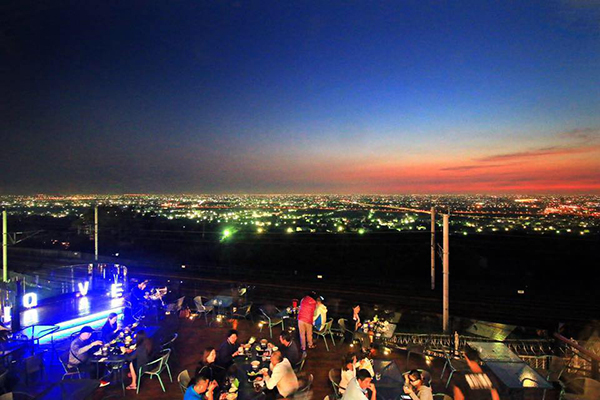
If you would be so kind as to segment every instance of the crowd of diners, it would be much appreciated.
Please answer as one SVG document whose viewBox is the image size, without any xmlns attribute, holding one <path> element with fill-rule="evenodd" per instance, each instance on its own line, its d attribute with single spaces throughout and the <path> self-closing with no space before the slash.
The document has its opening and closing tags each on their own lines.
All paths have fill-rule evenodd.
<svg viewBox="0 0 600 400">
<path fill-rule="evenodd" d="M 279 344 L 271 354 L 269 367 L 262 370 L 259 379 L 264 381 L 264 392 L 268 399 L 285 398 L 295 393 L 299 387 L 299 380 L 294 369 L 309 350 L 315 348 L 313 329 L 321 330 L 327 320 L 327 309 L 321 296 L 311 292 L 301 299 L 297 313 L 297 329 L 292 332 L 283 330 L 278 338 Z M 349 313 L 350 329 L 354 332 L 353 339 L 358 342 L 357 352 L 347 354 L 341 362 L 341 380 L 338 387 L 343 400 L 376 400 L 376 390 L 375 375 L 370 357 L 373 353 L 371 337 L 361 329 L 363 322 L 360 305 L 356 304 Z M 250 344 L 239 344 L 239 332 L 232 328 L 218 348 L 206 347 L 184 396 L 184 400 L 205 399 L 209 400 L 224 399 L 228 393 L 221 393 L 220 389 L 235 367 L 234 358 L 240 354 L 240 349 Z M 119 335 L 123 328 L 118 326 L 116 314 L 110 314 L 101 331 L 101 340 L 90 341 L 93 331 L 91 327 L 84 327 L 70 345 L 68 365 L 93 375 L 93 369 L 89 360 L 92 350 L 112 341 Z M 127 361 L 131 382 L 126 389 L 137 389 L 137 372 L 139 368 L 155 358 L 157 348 L 142 328 L 135 333 L 135 346 L 120 347 Z M 430 386 L 430 374 L 426 371 L 412 370 L 404 374 L 404 393 L 413 400 L 432 400 L 432 392 Z M 101 386 L 109 383 L 101 380 Z"/>
</svg>

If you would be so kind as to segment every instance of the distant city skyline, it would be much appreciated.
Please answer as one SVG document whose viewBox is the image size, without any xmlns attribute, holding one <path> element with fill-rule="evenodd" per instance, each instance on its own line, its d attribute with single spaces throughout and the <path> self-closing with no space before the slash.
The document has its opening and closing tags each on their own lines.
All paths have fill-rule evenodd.
<svg viewBox="0 0 600 400">
<path fill-rule="evenodd" d="M 46 4 L 11 1 L 0 7 L 0 85 L 3 89 L 0 113 L 0 194 L 159 193 L 375 193 L 379 194 L 512 193 L 600 193 L 600 3 L 568 0 L 519 2 L 464 1 L 444 4 L 435 1 L 379 2 L 296 2 L 196 1 L 137 3 L 125 1 L 114 4 L 91 2 L 79 4 L 59 0 Z"/>
</svg>

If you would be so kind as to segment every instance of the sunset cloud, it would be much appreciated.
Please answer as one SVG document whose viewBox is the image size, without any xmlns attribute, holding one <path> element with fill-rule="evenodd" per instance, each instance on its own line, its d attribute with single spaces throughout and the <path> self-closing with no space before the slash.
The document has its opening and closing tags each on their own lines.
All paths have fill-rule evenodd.
<svg viewBox="0 0 600 400">
<path fill-rule="evenodd" d="M 600 146 L 588 146 L 568 147 L 554 146 L 529 150 L 525 151 L 493 155 L 480 158 L 475 161 L 483 162 L 498 162 L 507 161 L 524 160 L 543 157 L 576 154 L 591 152 L 598 150 Z"/>
</svg>

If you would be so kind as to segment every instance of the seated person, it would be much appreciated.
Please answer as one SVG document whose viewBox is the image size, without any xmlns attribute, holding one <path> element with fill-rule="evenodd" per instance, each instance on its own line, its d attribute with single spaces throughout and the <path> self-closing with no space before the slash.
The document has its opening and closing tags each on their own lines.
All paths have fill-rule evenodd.
<svg viewBox="0 0 600 400">
<path fill-rule="evenodd" d="M 294 367 L 300 362 L 302 357 L 297 344 L 293 341 L 292 336 L 289 332 L 283 331 L 279 338 L 281 345 L 280 350 L 284 357 L 288 359 L 293 367 Z"/>
<path fill-rule="evenodd" d="M 204 351 L 202 359 L 198 364 L 195 374 L 195 376 L 201 375 L 206 376 L 209 380 L 213 381 L 217 381 L 217 383 L 221 384 L 225 381 L 226 370 L 222 367 L 214 363 L 215 362 L 217 355 L 216 351 L 214 347 L 207 347 Z"/>
<path fill-rule="evenodd" d="M 299 386 L 296 375 L 288 359 L 284 358 L 280 351 L 275 351 L 271 357 L 270 369 L 272 372 L 270 377 L 268 371 L 263 371 L 263 377 L 265 381 L 266 387 L 272 394 L 277 387 L 277 393 L 284 398 L 296 392 Z"/>
<path fill-rule="evenodd" d="M 376 400 L 376 390 L 375 386 L 372 382 L 372 376 L 367 370 L 361 369 L 356 372 L 356 377 L 351 379 L 341 400 Z"/>
<path fill-rule="evenodd" d="M 70 345 L 68 363 L 67 368 L 78 368 L 80 371 L 85 372 L 92 376 L 92 371 L 93 369 L 89 362 L 89 351 L 96 346 L 100 346 L 104 343 L 99 340 L 90 343 L 89 341 L 94 331 L 90 326 L 84 326 L 80 331 L 79 335 L 74 339 Z M 101 379 L 101 387 L 110 384 Z"/>
<path fill-rule="evenodd" d="M 118 317 L 116 313 L 110 313 L 108 318 L 101 331 L 102 339 L 103 343 L 108 343 L 112 341 L 117 335 L 118 330 L 119 330 L 117 322 Z"/>
<path fill-rule="evenodd" d="M 239 354 L 237 350 L 238 348 L 237 344 L 238 332 L 232 329 L 228 333 L 227 340 L 223 343 L 222 343 L 217 352 L 216 364 L 226 369 L 233 364 L 233 358 Z"/>
<path fill-rule="evenodd" d="M 319 331 L 322 329 L 327 320 L 327 307 L 323 303 L 323 297 L 319 296 L 316 299 L 316 306 L 314 311 L 313 320 L 313 324 L 316 330 Z"/>
<path fill-rule="evenodd" d="M 183 400 L 214 400 L 214 392 L 218 385 L 216 381 L 211 381 L 205 376 L 201 375 L 192 379 L 184 395 Z"/>
<path fill-rule="evenodd" d="M 358 368 L 358 363 L 357 358 L 355 354 L 349 353 L 351 354 L 346 355 L 342 361 L 341 375 L 341 379 L 339 385 L 339 391 L 342 395 L 344 393 L 349 383 L 352 379 L 356 377 L 356 372 Z"/>
<path fill-rule="evenodd" d="M 430 386 L 430 374 L 426 371 L 412 370 L 405 374 L 405 379 L 404 392 L 410 396 L 412 400 L 433 400 L 432 390 Z"/>
<path fill-rule="evenodd" d="M 140 367 L 142 367 L 153 360 L 153 354 L 154 348 L 152 339 L 147 336 L 145 330 L 141 330 L 137 332 L 135 337 L 136 341 L 136 347 L 134 352 L 128 354 L 127 359 L 129 362 L 129 366 L 132 382 L 127 388 L 130 390 L 137 390 L 137 379 Z"/>
</svg>

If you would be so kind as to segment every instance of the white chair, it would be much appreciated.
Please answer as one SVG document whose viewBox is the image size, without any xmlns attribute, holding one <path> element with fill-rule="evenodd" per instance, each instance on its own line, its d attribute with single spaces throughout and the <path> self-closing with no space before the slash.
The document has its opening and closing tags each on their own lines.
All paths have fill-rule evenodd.
<svg viewBox="0 0 600 400">
<path fill-rule="evenodd" d="M 214 311 L 214 306 L 206 305 L 203 304 L 203 300 L 202 296 L 196 296 L 193 300 L 196 307 L 196 312 L 199 314 L 203 314 L 205 319 L 206 324 L 208 324 L 208 319 L 207 314 L 208 314 Z"/>
</svg>

